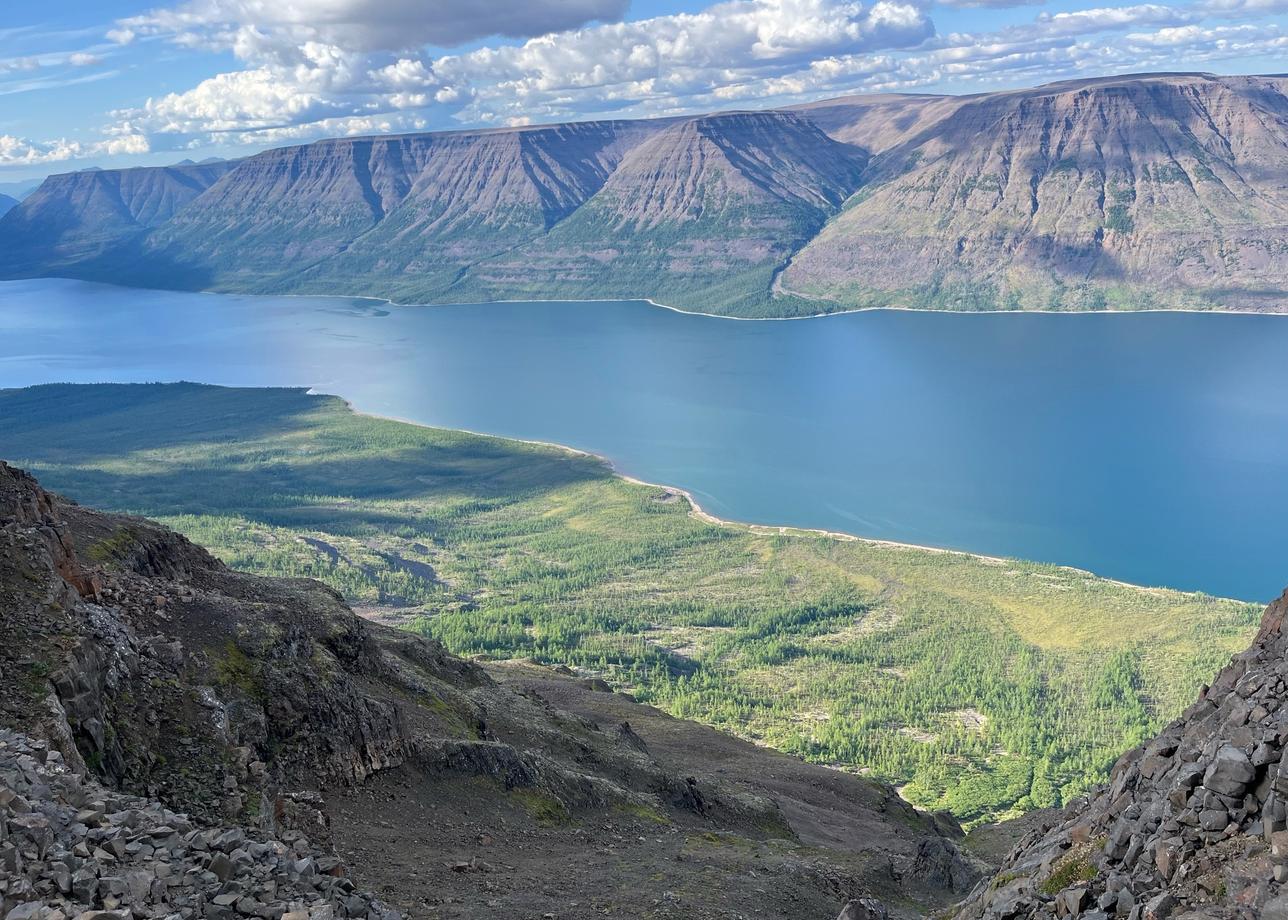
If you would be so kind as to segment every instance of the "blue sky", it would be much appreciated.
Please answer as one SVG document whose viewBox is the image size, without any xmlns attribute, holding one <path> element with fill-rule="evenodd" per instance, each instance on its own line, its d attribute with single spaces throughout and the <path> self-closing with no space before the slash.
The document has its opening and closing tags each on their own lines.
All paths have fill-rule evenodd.
<svg viewBox="0 0 1288 920">
<path fill-rule="evenodd" d="M 0 183 L 85 167 L 160 163 L 241 154 L 272 146 L 333 135 L 541 122 L 612 115 L 631 117 L 771 105 L 856 92 L 978 92 L 1070 77 L 1159 70 L 1265 73 L 1288 71 L 1288 0 L 1186 0 L 1179 2 L 972 0 L 276 0 L 52 0 L 10 4 L 0 31 Z"/>
</svg>

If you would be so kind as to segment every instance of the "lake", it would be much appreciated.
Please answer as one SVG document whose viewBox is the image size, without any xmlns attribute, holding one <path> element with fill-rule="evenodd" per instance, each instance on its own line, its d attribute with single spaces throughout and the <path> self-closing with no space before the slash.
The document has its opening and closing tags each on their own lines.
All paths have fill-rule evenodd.
<svg viewBox="0 0 1288 920">
<path fill-rule="evenodd" d="M 236 296 L 142 291 L 60 280 L 0 282 L 0 387 L 57 382 L 197 381 L 239 386 L 300 385 L 346 397 L 362 410 L 434 425 L 562 443 L 608 456 L 627 475 L 689 489 L 708 512 L 732 519 L 827 529 L 879 538 L 1073 565 L 1127 581 L 1266 601 L 1288 584 L 1288 317 L 1161 313 L 1118 315 L 972 315 L 881 311 L 788 322 L 742 322 L 682 314 L 638 302 L 513 303 L 403 308 L 344 298 Z"/>
</svg>

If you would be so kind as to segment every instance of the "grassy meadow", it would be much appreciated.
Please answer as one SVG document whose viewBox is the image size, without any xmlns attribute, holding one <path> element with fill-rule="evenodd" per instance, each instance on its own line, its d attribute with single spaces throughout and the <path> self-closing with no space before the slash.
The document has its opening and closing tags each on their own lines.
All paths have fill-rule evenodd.
<svg viewBox="0 0 1288 920">
<path fill-rule="evenodd" d="M 974 823 L 1064 801 L 1103 777 L 1114 760 L 1188 705 L 1200 685 L 1250 639 L 1261 610 L 1249 604 L 1168 590 L 1133 588 L 1066 568 L 705 521 L 674 490 L 625 482 L 597 459 L 553 448 L 355 415 L 341 400 L 288 389 L 235 389 L 179 385 L 52 386 L 0 391 L 0 456 L 35 473 L 48 486 L 87 504 L 156 517 L 187 534 L 234 567 L 265 574 L 315 577 L 339 589 L 354 603 L 441 639 L 457 653 L 564 663 L 604 676 L 657 706 L 818 762 L 878 775 L 899 785 L 909 800 Z"/>
</svg>

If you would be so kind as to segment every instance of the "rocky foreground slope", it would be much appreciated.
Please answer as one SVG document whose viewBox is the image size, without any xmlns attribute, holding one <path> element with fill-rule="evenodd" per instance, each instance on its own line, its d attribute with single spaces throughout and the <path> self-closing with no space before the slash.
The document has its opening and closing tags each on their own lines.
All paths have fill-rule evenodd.
<svg viewBox="0 0 1288 920">
<path fill-rule="evenodd" d="M 1283 762 L 1288 730 L 1288 592 L 1268 608 L 1253 646 L 1224 669 L 1186 712 L 1149 743 L 1122 756 L 1107 785 L 1089 800 L 1070 806 L 1055 825 L 1035 831 L 1010 854 L 998 875 L 981 885 L 960 908 L 957 918 L 1052 918 L 1057 917 L 1213 920 L 1288 919 L 1288 766 Z"/>
<path fill-rule="evenodd" d="M 271 580 L 232 572 L 184 538 L 145 520 L 91 512 L 44 492 L 28 475 L 0 463 L 0 913 L 6 920 L 146 917 L 213 918 L 450 917 L 832 917 L 851 899 L 855 916 L 912 916 L 961 896 L 980 870 L 957 850 L 955 824 L 917 812 L 881 783 L 807 765 L 662 715 L 594 681 L 532 665 L 481 666 L 450 656 L 435 642 L 361 620 L 329 589 L 308 580 Z"/>
<path fill-rule="evenodd" d="M 378 295 L 405 302 L 450 302 L 525 297 L 653 297 L 675 306 L 743 316 L 782 316 L 868 306 L 1052 310 L 1159 307 L 1285 310 L 1288 286 L 1288 77 L 1157 74 L 1083 80 L 974 96 L 884 95 L 835 99 L 783 111 L 335 140 L 273 150 L 233 163 L 56 175 L 0 220 L 0 277 L 69 276 L 156 287 Z"/>
</svg>

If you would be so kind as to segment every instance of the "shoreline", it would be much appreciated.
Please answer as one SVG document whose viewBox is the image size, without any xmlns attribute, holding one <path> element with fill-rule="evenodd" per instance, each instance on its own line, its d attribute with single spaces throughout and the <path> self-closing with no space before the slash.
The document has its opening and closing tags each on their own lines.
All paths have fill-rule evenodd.
<svg viewBox="0 0 1288 920">
<path fill-rule="evenodd" d="M 589 304 L 594 303 L 643 303 L 656 308 L 684 315 L 739 322 L 789 322 L 824 319 L 859 314 L 886 312 L 967 316 L 1005 315 L 1012 316 L 1098 316 L 1103 315 L 1124 316 L 1159 314 L 1252 316 L 1273 316 L 1288 317 L 1288 311 L 1263 311 L 1220 309 L 1151 308 L 1136 310 L 1089 310 L 1067 311 L 1044 310 L 943 310 L 928 308 L 886 306 L 876 307 L 858 307 L 794 316 L 745 317 L 692 310 L 659 302 L 647 297 L 623 298 L 511 298 L 480 301 L 419 303 L 401 303 L 388 298 L 370 295 L 288 293 L 284 294 L 239 294 L 235 292 L 201 291 L 195 293 L 230 296 L 317 298 L 332 298 L 369 301 L 400 309 L 450 307 L 482 307 L 490 304 L 557 303 Z M 163 291 L 169 289 L 149 289 Z"/>
<path fill-rule="evenodd" d="M 312 387 L 305 387 L 306 395 L 339 399 L 349 411 L 358 416 L 401 423 L 421 428 L 455 432 L 554 450 L 573 456 L 591 459 L 603 464 L 613 477 L 632 484 L 666 491 L 683 497 L 689 504 L 691 517 L 713 526 L 745 529 L 760 535 L 806 536 L 821 537 L 839 542 L 854 542 L 876 547 L 964 557 L 991 565 L 1006 565 L 1017 564 L 1047 566 L 1121 587 L 1154 595 L 1167 594 L 1195 596 L 1206 592 L 1161 586 L 1147 586 L 1107 577 L 1076 566 L 1005 556 L 992 555 L 965 550 L 863 536 L 846 532 L 790 525 L 768 524 L 722 518 L 704 509 L 690 490 L 679 486 L 648 481 L 622 472 L 611 458 L 594 452 L 551 441 L 523 438 L 495 433 L 433 425 L 398 416 L 366 411 L 356 407 L 352 401 L 341 395 L 321 392 Z M 1237 603 L 1261 603 L 1212 595 L 1215 600 Z"/>
<path fill-rule="evenodd" d="M 648 297 L 598 298 L 565 297 L 561 298 L 503 298 L 475 301 L 455 301 L 402 303 L 391 298 L 368 294 L 322 293 L 257 293 L 237 291 L 191 290 L 164 288 L 145 288 L 60 276 L 42 276 L 30 278 L 0 278 L 0 284 L 33 281 L 59 280 L 92 285 L 101 285 L 128 290 L 143 290 L 163 293 L 265 298 L 324 298 L 365 301 L 402 309 L 446 307 L 479 307 L 491 304 L 540 303 L 571 303 L 578 304 L 601 303 L 642 303 L 677 314 L 740 322 L 792 322 L 878 312 L 980 316 L 1004 315 L 1013 316 L 1126 316 L 1157 314 L 1288 317 L 1288 307 L 1281 311 L 1217 309 L 1150 308 L 1135 310 L 952 310 L 891 306 L 857 307 L 793 316 L 744 317 L 693 310 L 660 302 Z"/>
</svg>

